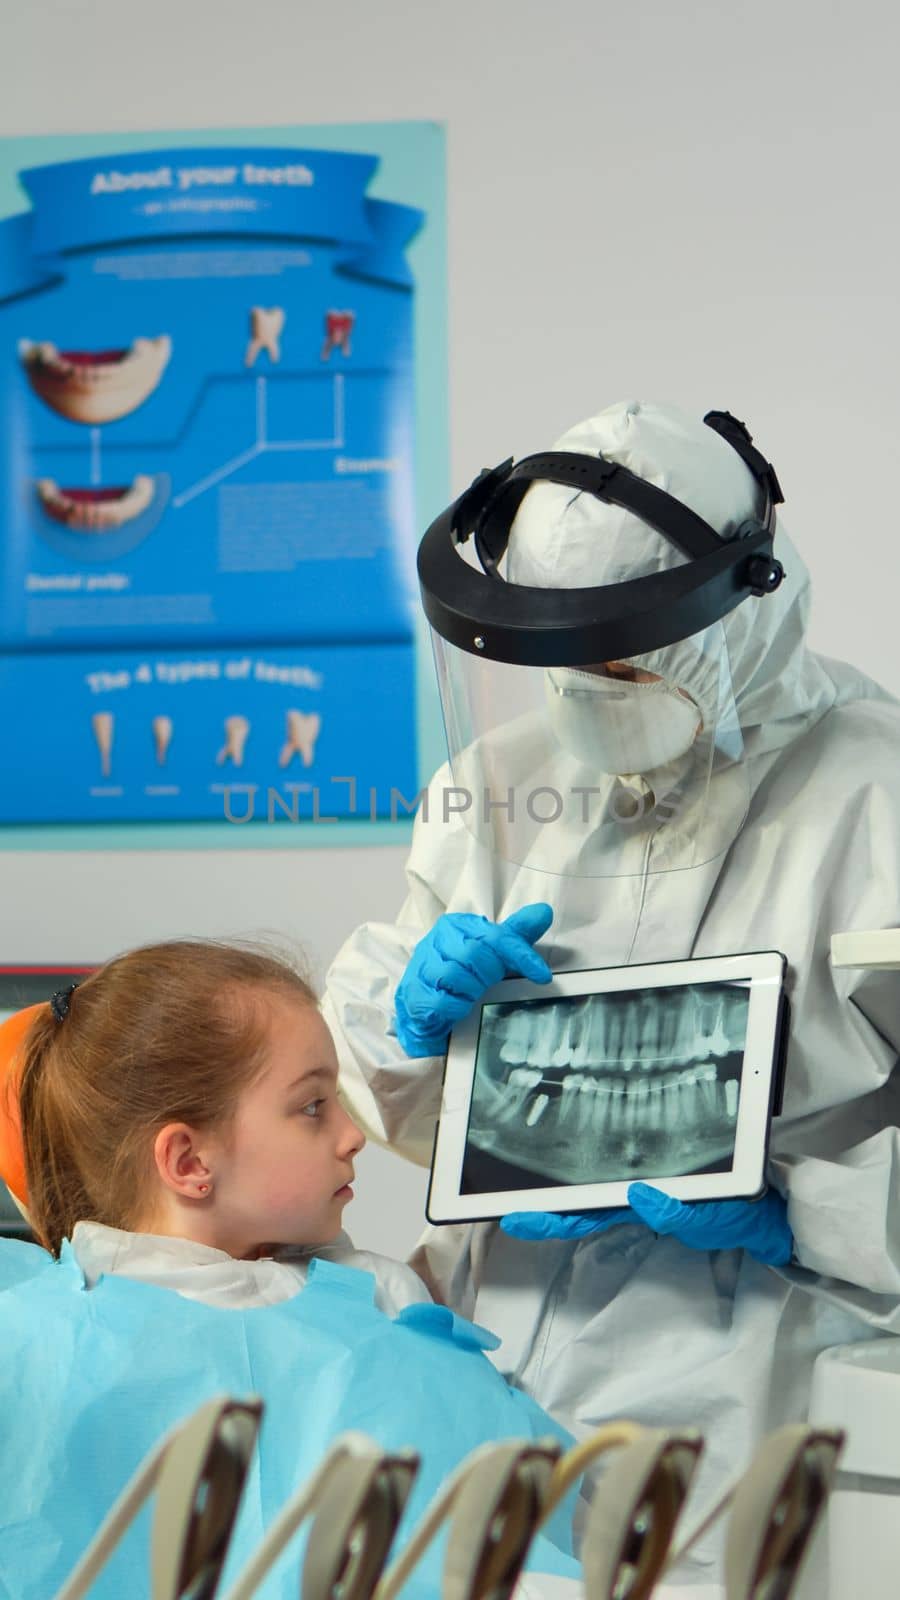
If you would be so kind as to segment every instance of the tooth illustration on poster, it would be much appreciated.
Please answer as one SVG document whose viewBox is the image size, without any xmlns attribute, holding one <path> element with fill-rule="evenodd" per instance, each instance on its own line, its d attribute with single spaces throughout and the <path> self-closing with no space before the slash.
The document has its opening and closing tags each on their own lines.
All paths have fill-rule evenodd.
<svg viewBox="0 0 900 1600">
<path fill-rule="evenodd" d="M 289 710 L 286 715 L 287 738 L 281 749 L 279 756 L 279 767 L 284 768 L 290 764 L 295 756 L 299 756 L 304 767 L 312 767 L 315 756 L 315 747 L 321 728 L 321 718 L 318 713 L 305 714 L 297 710 Z"/>
<path fill-rule="evenodd" d="M 224 722 L 226 741 L 216 755 L 216 762 L 219 766 L 229 761 L 239 768 L 243 765 L 245 747 L 250 731 L 250 721 L 242 715 L 233 715 L 226 718 Z"/>
<path fill-rule="evenodd" d="M 91 721 L 93 733 L 100 756 L 102 776 L 108 779 L 111 775 L 111 765 L 114 725 L 114 716 L 110 713 L 102 712 L 93 714 Z"/>
<path fill-rule="evenodd" d="M 151 725 L 157 765 L 161 766 L 165 765 L 173 733 L 173 722 L 171 718 L 165 715 L 158 715 L 152 719 Z"/>
<path fill-rule="evenodd" d="M 252 367 L 261 351 L 265 351 L 272 362 L 276 364 L 281 360 L 280 338 L 285 324 L 285 310 L 277 306 L 266 309 L 254 306 L 250 312 L 250 336 L 245 355 L 245 366 Z"/>
<path fill-rule="evenodd" d="M 443 494 L 443 133 L 435 124 L 202 136 L 196 147 L 175 136 L 96 135 L 71 160 L 64 137 L 33 140 L 38 157 L 20 172 L 13 140 L 0 150 L 28 205 L 0 221 L 0 686 L 16 761 L 0 795 L 0 823 L 230 821 L 229 775 L 260 800 L 254 821 L 356 817 L 371 819 L 405 820 L 421 782 L 415 706 L 417 495 L 413 459 L 428 460 L 435 501 Z M 38 737 L 50 714 L 60 733 L 51 753 Z M 374 718 L 371 705 L 391 706 L 390 717 Z"/>
<path fill-rule="evenodd" d="M 328 310 L 325 319 L 325 337 L 321 352 L 321 359 L 326 362 L 336 348 L 347 358 L 352 354 L 351 337 L 355 322 L 355 313 L 351 311 Z"/>
</svg>

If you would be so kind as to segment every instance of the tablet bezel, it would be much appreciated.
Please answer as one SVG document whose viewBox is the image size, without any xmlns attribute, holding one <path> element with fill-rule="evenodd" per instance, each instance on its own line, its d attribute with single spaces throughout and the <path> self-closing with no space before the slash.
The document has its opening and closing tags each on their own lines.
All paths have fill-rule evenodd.
<svg viewBox="0 0 900 1600">
<path fill-rule="evenodd" d="M 669 1194 L 681 1200 L 755 1199 L 764 1191 L 769 1132 L 782 1049 L 782 1026 L 786 957 L 772 950 L 675 961 L 557 972 L 549 984 L 537 984 L 524 979 L 508 979 L 492 987 L 451 1034 L 445 1067 L 440 1114 L 435 1133 L 426 1211 L 429 1222 L 438 1224 L 493 1219 L 515 1212 L 600 1210 L 627 1205 L 628 1180 L 594 1184 L 552 1185 L 505 1191 L 459 1194 L 483 1007 L 491 1004 L 665 988 L 710 982 L 748 982 L 750 994 L 733 1163 L 731 1171 L 639 1180 L 657 1184 Z"/>
</svg>

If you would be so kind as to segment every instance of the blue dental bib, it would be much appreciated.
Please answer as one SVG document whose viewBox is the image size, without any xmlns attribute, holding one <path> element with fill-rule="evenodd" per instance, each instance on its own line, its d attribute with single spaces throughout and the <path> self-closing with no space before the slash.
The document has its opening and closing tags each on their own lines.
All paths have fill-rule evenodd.
<svg viewBox="0 0 900 1600">
<path fill-rule="evenodd" d="M 423 1460 L 394 1548 L 402 1547 L 426 1506 L 457 1464 L 478 1445 L 502 1438 L 571 1437 L 522 1392 L 510 1387 L 483 1354 L 497 1344 L 494 1336 L 437 1305 L 412 1305 L 392 1319 L 376 1308 L 374 1277 L 365 1271 L 314 1258 L 306 1284 L 287 1302 L 242 1310 L 215 1308 L 125 1277 L 107 1276 L 90 1290 L 67 1241 L 57 1263 L 34 1245 L 0 1244 L 0 1333 L 3 1343 L 0 1528 L 0 1600 L 48 1600 L 68 1575 L 132 1473 L 162 1434 L 214 1395 L 262 1396 L 266 1410 L 223 1578 L 223 1595 L 289 1497 L 308 1478 L 337 1434 L 359 1428 L 387 1448 L 413 1447 Z M 125 1536 L 91 1591 L 99 1600 L 139 1600 L 148 1593 L 149 1505 Z M 532 1546 L 529 1567 L 578 1577 L 570 1539 L 571 1497 Z M 259 1590 L 260 1600 L 296 1600 L 301 1546 L 294 1541 Z M 432 1600 L 439 1591 L 443 1538 L 427 1554 L 403 1591 L 412 1600 Z"/>
</svg>

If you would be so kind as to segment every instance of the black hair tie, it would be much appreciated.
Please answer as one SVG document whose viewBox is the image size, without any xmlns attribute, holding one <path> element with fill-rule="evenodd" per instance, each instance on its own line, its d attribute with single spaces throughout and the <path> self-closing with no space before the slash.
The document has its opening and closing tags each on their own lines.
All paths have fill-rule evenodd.
<svg viewBox="0 0 900 1600">
<path fill-rule="evenodd" d="M 54 1017 L 58 1024 L 63 1021 L 69 1013 L 70 997 L 78 986 L 77 982 L 55 992 L 49 1002 Z"/>
</svg>

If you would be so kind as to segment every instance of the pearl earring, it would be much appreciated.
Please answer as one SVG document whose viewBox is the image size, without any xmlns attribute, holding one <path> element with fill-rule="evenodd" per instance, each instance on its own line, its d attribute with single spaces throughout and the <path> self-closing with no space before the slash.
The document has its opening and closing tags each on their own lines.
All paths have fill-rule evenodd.
<svg viewBox="0 0 900 1600">
<path fill-rule="evenodd" d="M 210 1189 L 210 1184 L 202 1184 L 198 1186 L 198 1193 L 204 1195 L 208 1193 Z"/>
</svg>

